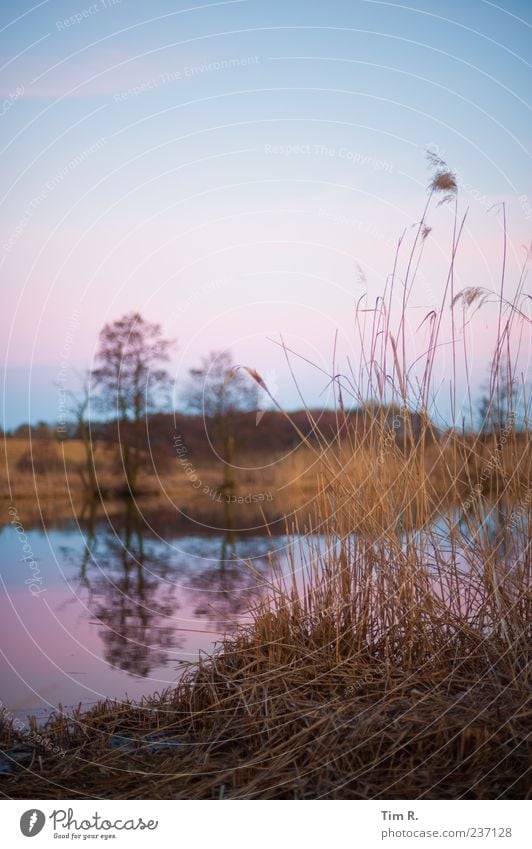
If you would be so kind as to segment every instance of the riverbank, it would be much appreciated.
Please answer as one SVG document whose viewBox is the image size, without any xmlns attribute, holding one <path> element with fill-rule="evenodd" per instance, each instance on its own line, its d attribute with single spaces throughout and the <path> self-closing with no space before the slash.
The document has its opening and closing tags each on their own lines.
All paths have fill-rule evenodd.
<svg viewBox="0 0 532 849">
<path fill-rule="evenodd" d="M 102 702 L 88 712 L 52 719 L 46 729 L 46 745 L 35 742 L 32 760 L 21 758 L 25 737 L 6 720 L 0 731 L 5 764 L 13 757 L 12 771 L 1 776 L 2 793 L 11 798 L 175 798 L 198 799 L 247 798 L 273 799 L 462 798 L 529 798 L 530 734 L 531 721 L 529 647 L 524 639 L 509 652 L 503 641 L 471 632 L 452 635 L 451 623 L 442 623 L 432 651 L 386 658 L 379 650 L 358 650 L 346 633 L 324 645 L 318 627 L 310 631 L 278 619 L 275 623 L 262 618 L 251 629 L 226 642 L 219 653 L 188 670 L 175 690 L 136 705 Z M 266 629 L 274 639 L 265 639 L 260 630 Z"/>
<path fill-rule="evenodd" d="M 190 521 L 221 529 L 272 529 L 274 533 L 285 533 L 287 521 L 304 528 L 314 514 L 325 484 L 335 490 L 340 479 L 349 482 L 345 495 L 357 494 L 359 506 L 356 524 L 365 521 L 368 510 L 376 517 L 384 502 L 396 501 L 391 513 L 405 512 L 396 508 L 407 504 L 412 519 L 420 526 L 427 517 L 434 519 L 441 511 L 460 507 L 469 510 L 479 495 L 505 506 L 515 501 L 514 491 L 526 494 L 532 467 L 532 455 L 528 433 L 512 433 L 511 439 L 498 439 L 492 436 L 447 434 L 437 441 L 424 433 L 414 451 L 404 451 L 396 445 L 394 432 L 376 426 L 373 433 L 336 443 L 323 437 L 318 449 L 303 445 L 283 456 L 252 454 L 243 456 L 234 471 L 234 487 L 225 489 L 219 462 L 205 460 L 185 466 L 177 462 L 159 473 L 141 471 L 136 501 L 147 509 L 173 510 L 176 525 Z M 14 438 L 5 439 L 6 464 L 0 475 L 0 499 L 6 507 L 5 522 L 9 521 L 6 509 L 14 504 L 25 526 L 42 526 L 54 522 L 114 515 L 124 510 L 124 483 L 116 450 L 100 448 L 95 456 L 99 496 L 85 490 L 81 474 L 83 447 L 79 439 L 51 445 L 57 457 L 50 463 L 50 445 Z M 421 510 L 411 492 L 405 492 L 403 482 L 416 464 L 423 480 L 410 481 L 423 493 Z M 32 466 L 33 458 L 47 453 L 49 467 Z M 27 456 L 27 464 L 19 462 Z"/>
</svg>

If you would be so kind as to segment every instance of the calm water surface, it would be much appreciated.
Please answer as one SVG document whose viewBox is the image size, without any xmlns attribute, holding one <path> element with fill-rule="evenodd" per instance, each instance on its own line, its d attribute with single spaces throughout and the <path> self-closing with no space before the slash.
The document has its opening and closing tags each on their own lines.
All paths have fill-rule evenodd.
<svg viewBox="0 0 532 849">
<path fill-rule="evenodd" d="M 178 679 L 183 661 L 194 661 L 248 616 L 249 608 L 258 597 L 270 573 L 270 557 L 276 559 L 286 546 L 286 538 L 216 532 L 198 534 L 172 530 L 172 522 L 161 523 L 161 516 L 125 515 L 106 519 L 78 520 L 45 529 L 25 527 L 23 541 L 11 525 L 0 528 L 1 585 L 4 612 L 1 621 L 1 704 L 18 715 L 36 711 L 41 718 L 60 703 L 67 707 L 108 697 L 138 699 L 172 685 Z"/>
<path fill-rule="evenodd" d="M 9 524 L 0 528 L 0 576 L 3 612 L 0 622 L 1 706 L 24 718 L 34 712 L 42 719 L 61 702 L 65 709 L 107 698 L 140 698 L 172 686 L 179 678 L 183 662 L 197 660 L 200 651 L 211 651 L 215 643 L 249 617 L 249 609 L 266 589 L 272 566 L 285 570 L 290 541 L 287 537 L 214 531 L 198 533 L 198 525 L 178 529 L 175 515 L 143 512 L 130 507 L 116 515 L 96 518 L 94 510 L 75 520 L 38 527 L 24 526 L 24 539 Z M 459 551 L 449 548 L 448 523 L 431 527 L 431 541 L 436 539 L 439 555 L 454 561 L 474 556 L 474 549 Z M 300 563 L 308 558 L 308 545 L 325 553 L 330 542 L 318 537 L 305 539 L 296 555 Z M 486 531 L 497 535 L 506 524 L 505 517 Z"/>
</svg>

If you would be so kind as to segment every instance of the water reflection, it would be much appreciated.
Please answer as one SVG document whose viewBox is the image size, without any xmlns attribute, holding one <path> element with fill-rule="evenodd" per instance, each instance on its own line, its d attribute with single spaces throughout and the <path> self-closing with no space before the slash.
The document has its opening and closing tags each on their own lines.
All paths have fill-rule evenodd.
<svg viewBox="0 0 532 849">
<path fill-rule="evenodd" d="M 238 556 L 236 539 L 233 532 L 228 531 L 224 535 L 221 542 L 219 561 L 214 561 L 192 576 L 190 586 L 196 598 L 194 614 L 209 621 L 218 630 L 223 631 L 236 621 L 240 621 L 256 600 L 268 572 L 269 558 L 265 555 L 253 557 L 253 563 Z"/>
<path fill-rule="evenodd" d="M 212 638 L 231 630 L 245 615 L 260 592 L 268 571 L 268 552 L 273 546 L 268 537 L 240 539 L 232 529 L 209 537 L 188 536 L 182 539 L 171 534 L 171 518 L 166 523 L 161 516 L 145 515 L 134 501 L 125 501 L 123 512 L 105 520 L 98 516 L 98 504 L 92 500 L 84 505 L 78 517 L 79 537 L 72 546 L 61 545 L 62 556 L 77 574 L 75 597 L 67 602 L 77 604 L 81 594 L 92 621 L 98 628 L 103 658 L 114 668 L 139 677 L 148 677 L 152 670 L 176 661 L 177 653 L 191 643 L 187 635 L 204 630 L 210 632 Z"/>
<path fill-rule="evenodd" d="M 165 664 L 168 659 L 168 650 L 183 645 L 183 639 L 176 636 L 175 629 L 169 621 L 178 608 L 174 587 L 167 581 L 164 594 L 161 598 L 161 580 L 167 579 L 169 566 L 145 541 L 142 518 L 133 502 L 128 501 L 122 533 L 108 534 L 106 550 L 103 555 L 105 567 L 99 570 L 91 588 L 93 615 L 104 627 L 100 632 L 104 648 L 104 657 L 113 666 L 145 678 L 153 667 Z"/>
<path fill-rule="evenodd" d="M 449 511 L 449 517 L 445 517 L 450 528 L 455 524 L 459 529 L 462 540 L 470 550 L 489 551 L 495 560 L 502 562 L 517 557 L 520 549 L 520 535 L 524 530 L 524 511 L 514 506 L 509 506 L 501 500 L 494 502 L 482 498 L 477 504 L 470 505 L 468 509 L 458 508 Z"/>
<path fill-rule="evenodd" d="M 20 710 L 23 715 L 42 705 L 86 703 L 103 698 L 138 698 L 176 683 L 182 661 L 196 661 L 199 651 L 207 651 L 239 622 L 243 622 L 270 577 L 270 561 L 282 572 L 287 568 L 287 537 L 243 536 L 231 530 L 210 530 L 193 525 L 184 526 L 177 513 L 124 502 L 119 510 L 106 514 L 101 504 L 88 501 L 74 521 L 25 531 L 46 585 L 39 599 L 32 596 L 24 582 L 28 571 L 21 567 L 20 542 L 8 527 L 1 532 L 2 574 L 6 596 L 1 626 L 4 658 L 0 660 L 4 689 L 0 696 L 9 709 Z M 478 515 L 464 516 L 457 507 L 428 527 L 403 537 L 404 531 L 397 529 L 398 539 L 390 539 L 389 557 L 385 557 L 386 538 L 365 543 L 368 553 L 373 544 L 376 561 L 396 562 L 401 546 L 417 552 L 417 558 L 443 577 L 438 592 L 444 601 L 457 595 L 456 574 L 473 572 L 476 580 L 465 582 L 468 592 L 457 603 L 475 613 L 477 603 L 469 599 L 477 583 L 481 585 L 487 553 L 495 546 L 502 571 L 517 553 L 516 539 L 523 535 L 527 509 L 485 504 L 485 520 L 478 523 Z M 295 567 L 311 562 L 325 562 L 338 544 L 334 539 L 314 535 L 296 542 Z M 393 568 L 386 575 L 393 592 Z"/>
</svg>

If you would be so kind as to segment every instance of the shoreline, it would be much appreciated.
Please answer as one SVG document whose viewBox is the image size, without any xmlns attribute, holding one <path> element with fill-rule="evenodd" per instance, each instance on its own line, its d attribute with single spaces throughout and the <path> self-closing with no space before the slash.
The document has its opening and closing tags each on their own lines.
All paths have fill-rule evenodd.
<svg viewBox="0 0 532 849">
<path fill-rule="evenodd" d="M 518 656 L 509 654 L 500 638 L 483 639 L 479 633 L 443 641 L 437 655 L 413 655 L 410 661 L 386 659 L 362 647 L 356 652 L 346 633 L 344 643 L 324 644 L 320 634 L 292 625 L 290 635 L 279 639 L 287 624 L 280 618 L 274 623 L 263 618 L 225 642 L 219 652 L 188 668 L 175 690 L 134 703 L 99 702 L 86 712 L 77 711 L 70 717 L 58 715 L 46 725 L 47 738 L 61 753 L 57 755 L 37 746 L 31 763 L 21 763 L 0 779 L 3 792 L 11 798 L 181 798 L 193 799 L 238 798 L 284 799 L 345 798 L 528 798 L 531 791 L 525 776 L 530 762 L 529 732 L 532 708 L 527 708 L 529 649 L 523 640 Z M 7 757 L 25 742 L 5 720 L 0 727 L 0 742 Z M 265 626 L 278 637 L 266 642 L 260 633 Z"/>
</svg>

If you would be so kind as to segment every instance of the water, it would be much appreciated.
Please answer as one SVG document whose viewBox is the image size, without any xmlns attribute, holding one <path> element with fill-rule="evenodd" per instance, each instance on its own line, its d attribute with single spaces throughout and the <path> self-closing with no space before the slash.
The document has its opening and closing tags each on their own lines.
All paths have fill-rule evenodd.
<svg viewBox="0 0 532 849">
<path fill-rule="evenodd" d="M 234 535 L 220 532 L 200 533 L 175 529 L 175 519 L 128 510 L 112 517 L 94 517 L 33 528 L 24 524 L 24 539 L 10 524 L 0 529 L 1 569 L 0 577 L 4 611 L 1 623 L 1 705 L 18 717 L 35 712 L 41 719 L 60 702 L 67 709 L 82 702 L 85 706 L 106 697 L 138 699 L 171 686 L 178 680 L 183 662 L 197 660 L 200 651 L 208 651 L 239 622 L 245 621 L 250 607 L 262 591 L 270 570 L 269 554 L 283 548 L 287 540 L 280 537 Z"/>
<path fill-rule="evenodd" d="M 259 535 L 256 528 L 244 536 L 193 524 L 183 525 L 175 511 L 136 509 L 131 504 L 110 515 L 97 512 L 94 504 L 80 518 L 34 524 L 21 520 L 18 533 L 12 524 L 0 528 L 0 578 L 4 612 L 0 623 L 0 705 L 19 718 L 35 713 L 41 721 L 60 703 L 67 710 L 81 703 L 85 706 L 105 698 L 136 700 L 175 685 L 186 662 L 197 660 L 200 652 L 211 652 L 216 642 L 249 617 L 249 609 L 266 590 L 272 565 L 284 572 L 291 540 L 284 536 Z M 428 564 L 438 554 L 439 562 L 461 562 L 466 575 L 479 559 L 474 538 L 462 535 L 463 548 L 450 543 L 449 529 L 459 514 L 436 521 L 429 532 L 421 530 L 414 537 Z M 313 536 L 300 540 L 294 555 L 298 566 L 335 546 L 329 539 Z M 488 534 L 492 545 L 505 528 L 498 550 L 505 552 L 508 546 L 508 515 L 495 522 L 493 512 L 487 509 L 485 522 L 477 531 Z"/>
</svg>

